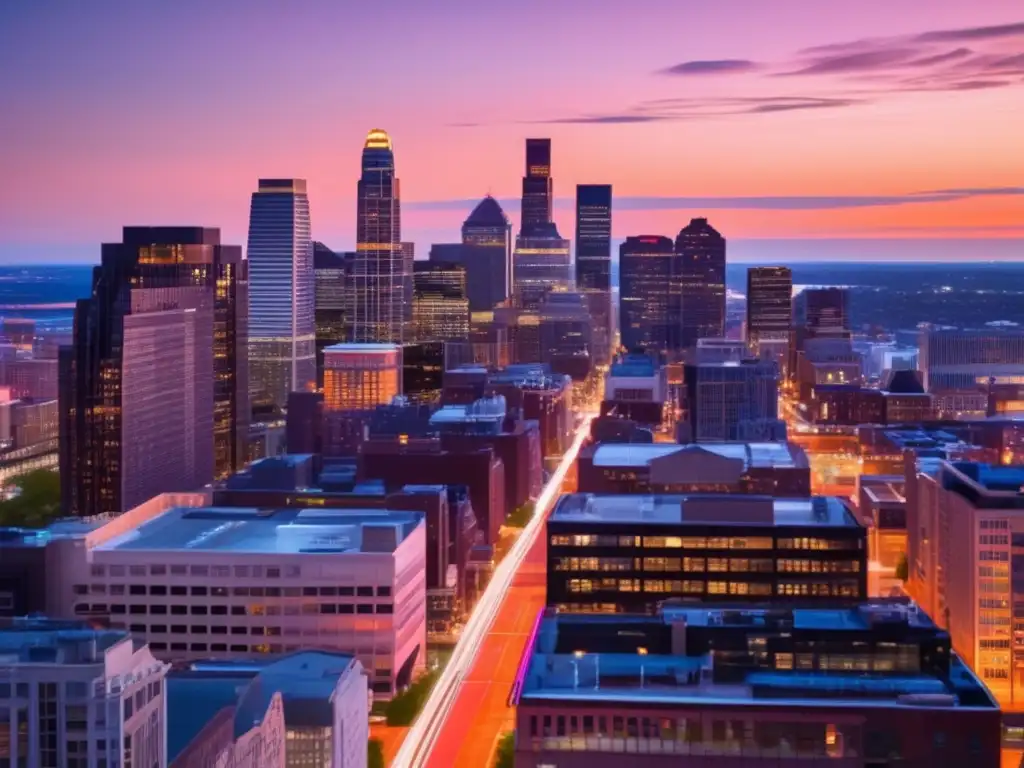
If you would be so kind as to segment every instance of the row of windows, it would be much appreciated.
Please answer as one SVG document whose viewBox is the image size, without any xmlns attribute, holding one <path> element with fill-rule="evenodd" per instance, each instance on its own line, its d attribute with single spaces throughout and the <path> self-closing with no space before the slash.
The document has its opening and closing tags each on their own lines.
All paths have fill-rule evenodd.
<svg viewBox="0 0 1024 768">
<path fill-rule="evenodd" d="M 775 548 L 772 537 L 701 537 L 616 535 L 602 534 L 558 534 L 550 536 L 550 546 L 591 547 L 646 548 L 653 549 L 741 549 L 770 550 Z"/>
<path fill-rule="evenodd" d="M 995 530 L 1008 530 L 1008 520 L 988 520 L 982 519 L 979 524 L 980 529 Z"/>
<path fill-rule="evenodd" d="M 189 606 L 180 605 L 100 604 L 77 603 L 75 607 L 75 614 L 82 615 L 108 614 L 115 615 L 169 615 L 176 616 L 193 615 L 198 616 L 215 615 L 219 616 L 310 615 L 362 614 L 393 614 L 393 604 L 313 604 L 281 606 L 248 605 L 214 606 L 197 605 Z"/>
<path fill-rule="evenodd" d="M 601 571 L 605 572 L 618 571 L 635 571 L 675 573 L 680 572 L 759 572 L 770 573 L 775 571 L 775 562 L 767 558 L 719 558 L 687 557 L 683 558 L 661 557 L 631 558 L 599 557 L 563 557 L 554 559 L 553 571 Z M 859 563 L 854 563 L 854 570 L 859 569 Z"/>
<path fill-rule="evenodd" d="M 230 597 L 306 597 L 327 596 L 390 597 L 392 593 L 391 586 L 379 586 L 375 588 L 371 586 L 343 587 L 328 586 L 320 587 L 225 587 L 148 585 L 98 584 L 78 584 L 73 587 L 75 595 L 96 594 L 109 594 L 115 596 L 127 594 L 134 596 L 161 596 Z"/>
<path fill-rule="evenodd" d="M 296 578 L 301 576 L 301 567 L 297 565 L 288 565 L 283 567 L 254 565 L 237 565 L 233 566 L 223 565 L 188 565 L 180 564 L 170 565 L 162 564 L 140 565 L 111 565 L 93 564 L 91 568 L 91 576 L 102 577 L 106 575 L 111 577 L 138 576 L 150 575 L 155 576 L 181 576 L 227 578 Z"/>
<path fill-rule="evenodd" d="M 590 594 L 598 592 L 673 594 L 747 595 L 768 596 L 773 595 L 773 584 L 761 582 L 684 580 L 638 579 L 618 579 L 614 578 L 588 579 L 568 579 L 568 591 L 572 594 Z M 779 583 L 774 586 L 774 594 L 787 596 L 846 597 L 860 597 L 860 585 L 856 582 L 841 581 L 836 583 L 827 582 Z"/>
</svg>

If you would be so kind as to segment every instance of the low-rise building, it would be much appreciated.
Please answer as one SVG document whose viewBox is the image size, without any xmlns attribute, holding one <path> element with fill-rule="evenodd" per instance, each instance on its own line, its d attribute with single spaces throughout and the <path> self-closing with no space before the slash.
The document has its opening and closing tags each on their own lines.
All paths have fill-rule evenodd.
<svg viewBox="0 0 1024 768">
<path fill-rule="evenodd" d="M 776 499 L 764 496 L 710 495 L 605 495 L 579 493 L 562 496 L 547 520 L 547 605 L 566 611 L 610 613 L 651 613 L 664 601 L 677 598 L 695 601 L 764 602 L 822 605 L 856 602 L 867 598 L 867 557 L 866 532 L 846 506 L 836 498 Z"/>
<path fill-rule="evenodd" d="M 773 495 L 785 497 L 810 497 L 810 467 L 805 451 L 794 444 L 784 443 L 713 443 L 681 445 L 672 443 L 601 443 L 586 446 L 581 452 L 578 461 L 578 491 L 594 493 L 732 493 Z"/>
<path fill-rule="evenodd" d="M 104 768 L 108 766 L 139 766 L 167 768 L 165 681 L 167 665 L 157 660 L 144 643 L 138 643 L 124 630 L 95 629 L 82 622 L 39 619 L 9 619 L 0 624 L 0 763 L 11 766 L 82 768 Z"/>
<path fill-rule="evenodd" d="M 1001 712 L 986 688 L 950 648 L 949 636 L 913 605 L 889 601 L 843 608 L 777 609 L 752 606 L 671 606 L 654 618 L 545 614 L 529 645 L 512 695 L 516 708 L 516 768 L 594 768 L 628 765 L 662 768 L 681 765 L 722 766 L 906 766 L 910 768 L 999 765 Z"/>
<path fill-rule="evenodd" d="M 167 677 L 169 758 L 171 768 L 204 768 L 223 765 L 241 768 L 329 768 L 333 766 L 363 768 L 367 765 L 368 713 L 367 679 L 360 662 L 350 655 L 320 651 L 303 651 L 272 661 L 238 662 L 195 662 L 171 672 Z"/>
</svg>

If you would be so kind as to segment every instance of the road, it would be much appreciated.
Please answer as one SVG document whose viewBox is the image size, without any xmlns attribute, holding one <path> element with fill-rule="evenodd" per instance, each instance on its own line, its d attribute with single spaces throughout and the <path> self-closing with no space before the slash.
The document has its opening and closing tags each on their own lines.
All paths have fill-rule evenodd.
<svg viewBox="0 0 1024 768">
<path fill-rule="evenodd" d="M 579 426 L 572 444 L 543 490 L 536 504 L 537 511 L 507 555 L 498 566 L 465 627 L 453 654 L 392 764 L 393 768 L 412 768 L 465 766 L 488 768 L 499 733 L 512 727 L 513 710 L 508 708 L 507 700 L 528 635 L 545 600 L 545 543 L 542 535 L 547 514 L 561 493 L 594 417 L 587 415 Z"/>
</svg>

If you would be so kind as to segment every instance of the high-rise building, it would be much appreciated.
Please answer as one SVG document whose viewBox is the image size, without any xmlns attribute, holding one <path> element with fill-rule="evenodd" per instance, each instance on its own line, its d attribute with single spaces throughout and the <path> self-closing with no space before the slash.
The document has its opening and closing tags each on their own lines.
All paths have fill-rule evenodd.
<svg viewBox="0 0 1024 768">
<path fill-rule="evenodd" d="M 593 323 L 593 356 L 596 362 L 604 364 L 610 360 L 613 330 L 611 311 L 611 223 L 612 185 L 593 184 L 589 185 L 577 185 L 576 198 L 576 288 L 586 296 Z"/>
<path fill-rule="evenodd" d="M 514 279 L 513 301 L 518 308 L 529 311 L 536 311 L 550 291 L 571 291 L 573 280 L 570 241 L 561 237 L 554 223 L 534 225 L 528 235 L 521 233 L 516 240 L 513 275 Z"/>
<path fill-rule="evenodd" d="M 591 369 L 594 332 L 586 295 L 575 292 L 553 292 L 548 294 L 539 310 L 540 362 L 548 364 L 554 372 L 568 375 L 575 381 L 585 380 Z"/>
<path fill-rule="evenodd" d="M 467 340 L 469 335 L 469 303 L 466 293 L 466 269 L 460 264 L 431 261 L 415 262 L 413 277 L 414 284 L 413 309 L 414 338 L 416 342 L 428 342 L 450 340 Z"/>
<path fill-rule="evenodd" d="M 792 273 L 789 268 L 780 266 L 750 267 L 747 272 L 747 340 L 750 350 L 760 356 L 763 342 L 766 346 L 788 344 L 791 332 L 792 320 Z"/>
<path fill-rule="evenodd" d="M 355 252 L 335 252 L 322 243 L 314 241 L 315 311 L 317 365 L 317 387 L 323 387 L 323 349 L 334 344 L 343 343 L 348 337 L 348 324 L 351 320 L 348 306 L 350 293 L 351 267 Z"/>
<path fill-rule="evenodd" d="M 406 241 L 401 243 L 402 261 L 403 303 L 403 328 L 402 339 L 407 342 L 414 340 L 413 317 L 413 305 L 414 283 L 413 277 L 415 257 L 415 243 Z"/>
<path fill-rule="evenodd" d="M 628 238 L 620 247 L 620 297 L 619 322 L 622 346 L 631 351 L 645 351 L 658 355 L 676 356 L 679 352 L 680 314 L 680 299 L 678 277 L 678 260 L 671 239 L 660 236 L 637 236 Z"/>
<path fill-rule="evenodd" d="M 353 306 L 352 341 L 360 343 L 402 343 L 408 324 L 407 294 L 410 282 L 406 270 L 408 259 L 401 243 L 399 182 L 395 174 L 395 164 L 391 139 L 384 130 L 374 129 L 367 136 L 362 155 L 362 172 L 357 187 L 357 251 L 353 269 Z"/>
<path fill-rule="evenodd" d="M 258 190 L 252 194 L 247 251 L 250 282 L 250 316 L 249 343 L 250 391 L 254 399 L 271 402 L 280 409 L 286 408 L 288 392 L 314 389 L 316 380 L 315 318 L 315 288 L 312 243 L 310 237 L 310 214 L 305 179 L 260 179 Z"/>
<path fill-rule="evenodd" d="M 95 629 L 85 622 L 30 619 L 16 619 L 0 628 L 0 657 L 4 659 L 0 680 L 4 704 L 0 711 L 0 760 L 4 766 L 59 766 L 87 768 L 134 765 L 167 768 L 167 709 L 163 683 L 170 666 L 155 659 L 149 647 L 125 630 Z"/>
<path fill-rule="evenodd" d="M 249 418 L 247 375 L 247 279 L 240 247 L 221 245 L 219 230 L 194 227 L 126 227 L 122 243 L 102 245 L 102 263 L 94 269 L 92 295 L 76 305 L 73 346 L 61 349 L 60 436 L 62 502 L 68 515 L 117 514 L 161 492 L 190 490 L 244 466 Z"/>
<path fill-rule="evenodd" d="M 807 338 L 834 337 L 849 338 L 850 325 L 849 318 L 849 294 L 846 288 L 827 287 L 829 288 L 803 289 L 796 297 L 793 304 L 793 325 L 799 329 L 803 329 Z"/>
<path fill-rule="evenodd" d="M 757 442 L 785 440 L 785 423 L 778 419 L 778 367 L 775 361 L 747 360 L 734 362 L 687 365 L 684 372 L 687 422 L 681 437 L 693 442 L 714 441 L 750 441 Z"/>
<path fill-rule="evenodd" d="M 725 289 L 726 239 L 711 226 L 705 218 L 695 218 L 681 230 L 675 241 L 675 250 L 679 257 L 682 324 L 680 344 L 684 350 L 696 347 L 697 339 L 711 337 L 724 337 L 725 328 L 726 294 Z"/>
<path fill-rule="evenodd" d="M 537 228 L 542 228 L 553 221 L 553 182 L 551 174 L 551 140 L 547 138 L 527 138 L 526 143 L 526 164 L 522 187 L 521 221 L 520 234 L 524 236 L 531 236 Z"/>
<path fill-rule="evenodd" d="M 498 202 L 488 194 L 473 210 L 462 226 L 462 244 L 466 257 L 461 261 L 467 270 L 467 288 L 472 311 L 488 311 L 510 295 L 513 283 L 512 274 L 512 246 L 511 225 Z"/>
</svg>

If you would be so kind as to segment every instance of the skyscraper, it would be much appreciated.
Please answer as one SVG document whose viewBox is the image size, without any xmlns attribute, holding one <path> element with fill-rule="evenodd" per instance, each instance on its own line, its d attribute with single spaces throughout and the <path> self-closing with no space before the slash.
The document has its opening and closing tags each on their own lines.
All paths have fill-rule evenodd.
<svg viewBox="0 0 1024 768">
<path fill-rule="evenodd" d="M 467 340 L 469 336 L 469 304 L 466 294 L 466 269 L 460 264 L 431 261 L 422 261 L 415 264 L 414 279 L 413 320 L 415 341 L 422 342 L 453 340 Z"/>
<path fill-rule="evenodd" d="M 611 215 L 612 193 L 611 185 L 577 185 L 576 204 L 576 288 L 587 297 L 588 308 L 593 322 L 593 355 L 597 363 L 607 363 L 610 358 L 610 348 L 612 333 L 611 300 Z"/>
<path fill-rule="evenodd" d="M 521 233 L 517 238 L 514 255 L 514 285 L 513 296 L 516 306 L 525 310 L 536 310 L 550 291 L 571 291 L 573 282 L 570 241 L 561 237 L 554 223 L 534 226 L 529 235 Z"/>
<path fill-rule="evenodd" d="M 194 227 L 126 227 L 122 243 L 102 245 L 101 264 L 94 268 L 92 294 L 77 303 L 72 346 L 61 348 L 60 439 L 62 502 L 68 515 L 86 515 L 123 512 L 162 492 L 192 490 L 243 467 L 248 428 L 246 265 L 240 247 L 221 245 L 219 230 Z"/>
<path fill-rule="evenodd" d="M 510 296 L 512 288 L 512 246 L 511 225 L 498 202 L 488 194 L 473 210 L 462 226 L 462 241 L 465 257 L 462 261 L 467 271 L 467 287 L 472 311 L 487 311 Z"/>
<path fill-rule="evenodd" d="M 640 350 L 676 358 L 679 349 L 680 319 L 680 298 L 678 280 L 678 258 L 670 239 L 662 236 L 637 236 L 628 238 L 620 247 L 620 306 L 619 317 L 622 346 L 631 351 Z"/>
<path fill-rule="evenodd" d="M 252 195 L 247 250 L 250 284 L 250 328 L 249 343 L 250 389 L 253 398 L 272 402 L 277 408 L 286 409 L 288 392 L 313 390 L 316 380 L 315 320 L 315 285 L 312 244 L 310 237 L 310 214 L 305 179 L 260 179 L 258 190 Z"/>
<path fill-rule="evenodd" d="M 362 172 L 357 187 L 357 253 L 353 268 L 353 312 L 352 337 L 355 342 L 402 343 L 407 328 L 411 309 L 407 304 L 411 279 L 406 268 L 408 260 L 401 243 L 399 182 L 395 174 L 395 165 L 391 139 L 385 131 L 376 128 L 367 135 L 362 155 Z"/>
<path fill-rule="evenodd" d="M 553 190 L 553 183 L 551 175 L 551 140 L 547 138 L 527 138 L 526 143 L 526 166 L 522 186 L 521 222 L 520 235 L 531 236 L 536 228 L 541 227 L 552 222 Z"/>
<path fill-rule="evenodd" d="M 789 268 L 780 266 L 750 267 L 747 272 L 747 341 L 750 349 L 759 356 L 763 345 L 788 345 L 792 323 L 792 274 Z M 783 350 L 780 360 L 788 359 L 788 354 Z"/>
<path fill-rule="evenodd" d="M 686 410 L 685 432 L 679 436 L 694 442 L 749 442 L 770 442 L 785 440 L 785 425 L 778 418 L 778 367 L 775 362 L 748 359 L 740 362 L 706 363 L 686 365 L 684 371 Z"/>
<path fill-rule="evenodd" d="M 695 348 L 698 338 L 720 337 L 724 336 L 726 299 L 725 290 L 726 240 L 703 218 L 696 218 L 680 231 L 675 243 L 675 249 L 680 258 L 680 272 L 682 327 L 680 343 L 683 350 Z"/>
<path fill-rule="evenodd" d="M 351 270 L 354 252 L 335 252 L 322 243 L 313 242 L 315 285 L 315 322 L 317 365 L 317 385 L 322 388 L 323 378 L 323 348 L 343 342 L 348 338 L 351 310 L 348 306 L 351 292 Z"/>
</svg>

